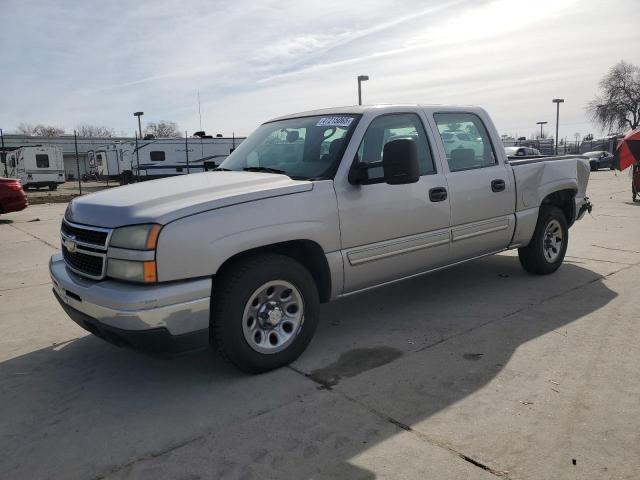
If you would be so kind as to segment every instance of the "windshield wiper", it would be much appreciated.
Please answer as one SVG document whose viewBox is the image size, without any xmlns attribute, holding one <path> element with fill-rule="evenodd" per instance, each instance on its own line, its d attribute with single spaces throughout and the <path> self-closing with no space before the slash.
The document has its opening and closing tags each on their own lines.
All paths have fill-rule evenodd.
<svg viewBox="0 0 640 480">
<path fill-rule="evenodd" d="M 212 170 L 213 171 L 233 171 L 230 169 L 221 167 L 217 167 Z"/>
<path fill-rule="evenodd" d="M 259 166 L 255 167 L 249 167 L 243 168 L 243 171 L 256 172 L 262 172 L 288 175 L 285 171 L 277 169 L 266 167 Z"/>
</svg>

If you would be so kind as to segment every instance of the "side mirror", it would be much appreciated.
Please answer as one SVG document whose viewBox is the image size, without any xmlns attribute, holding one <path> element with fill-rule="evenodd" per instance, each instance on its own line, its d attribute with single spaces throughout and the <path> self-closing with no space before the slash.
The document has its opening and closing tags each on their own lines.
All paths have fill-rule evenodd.
<svg viewBox="0 0 640 480">
<path fill-rule="evenodd" d="M 394 185 L 414 183 L 418 182 L 420 177 L 416 143 L 410 139 L 399 139 L 389 142 L 384 146 L 382 164 L 385 182 L 390 185 Z"/>
</svg>

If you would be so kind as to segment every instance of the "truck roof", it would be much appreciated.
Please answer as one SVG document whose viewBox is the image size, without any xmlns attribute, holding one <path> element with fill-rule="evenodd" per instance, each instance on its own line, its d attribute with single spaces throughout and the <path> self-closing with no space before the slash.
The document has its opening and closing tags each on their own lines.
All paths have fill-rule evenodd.
<svg viewBox="0 0 640 480">
<path fill-rule="evenodd" d="M 412 109 L 421 108 L 427 110 L 450 111 L 456 111 L 477 112 L 482 111 L 482 107 L 467 105 L 468 106 L 454 105 L 449 105 L 431 104 L 427 105 L 421 104 L 375 104 L 373 105 L 357 105 L 327 108 L 306 111 L 285 115 L 270 119 L 267 123 L 275 121 L 308 116 L 346 114 L 363 114 L 369 111 L 378 110 L 387 110 L 392 111 L 395 109 Z"/>
</svg>

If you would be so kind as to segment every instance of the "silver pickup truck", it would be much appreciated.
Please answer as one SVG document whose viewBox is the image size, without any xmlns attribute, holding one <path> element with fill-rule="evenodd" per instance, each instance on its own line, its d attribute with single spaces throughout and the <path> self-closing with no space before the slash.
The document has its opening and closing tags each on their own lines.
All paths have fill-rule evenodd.
<svg viewBox="0 0 640 480">
<path fill-rule="evenodd" d="M 84 196 L 70 202 L 61 227 L 62 250 L 50 259 L 54 293 L 69 316 L 85 329 L 110 342 L 151 351 L 179 352 L 212 345 L 241 370 L 257 373 L 285 365 L 297 358 L 310 342 L 319 319 L 319 303 L 517 247 L 522 267 L 534 274 L 551 274 L 561 265 L 567 248 L 569 227 L 591 207 L 586 194 L 590 166 L 585 159 L 572 157 L 507 160 L 499 135 L 485 110 L 475 107 L 389 105 L 318 110 L 277 118 L 261 125 L 214 171 L 134 184 Z"/>
</svg>

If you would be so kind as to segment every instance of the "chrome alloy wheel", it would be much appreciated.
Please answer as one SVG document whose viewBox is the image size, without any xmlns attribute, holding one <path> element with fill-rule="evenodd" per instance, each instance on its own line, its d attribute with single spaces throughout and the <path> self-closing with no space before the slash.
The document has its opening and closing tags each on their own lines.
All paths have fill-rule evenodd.
<svg viewBox="0 0 640 480">
<path fill-rule="evenodd" d="M 548 223 L 545 229 L 543 240 L 543 250 L 545 259 L 550 263 L 554 263 L 558 258 L 562 251 L 564 238 L 562 228 L 559 222 L 554 219 Z"/>
<path fill-rule="evenodd" d="M 245 306 L 242 321 L 244 337 L 251 348 L 259 353 L 270 354 L 280 352 L 286 348 L 293 342 L 300 331 L 304 321 L 304 305 L 301 293 L 295 286 L 285 280 L 275 280 L 263 284 L 251 294 Z"/>
</svg>

